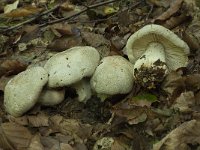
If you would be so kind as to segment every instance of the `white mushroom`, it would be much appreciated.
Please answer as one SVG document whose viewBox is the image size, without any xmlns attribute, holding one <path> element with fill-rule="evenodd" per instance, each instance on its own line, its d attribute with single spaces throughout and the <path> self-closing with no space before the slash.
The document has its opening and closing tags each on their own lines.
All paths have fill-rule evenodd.
<svg viewBox="0 0 200 150">
<path fill-rule="evenodd" d="M 39 103 L 45 106 L 49 106 L 56 105 L 60 103 L 64 100 L 65 94 L 65 89 L 43 89 L 43 90 L 40 95 L 38 99 L 38 103 Z"/>
<path fill-rule="evenodd" d="M 107 56 L 109 57 L 104 57 L 101 61 L 99 66 L 96 69 L 91 79 L 91 85 L 92 89 L 96 92 L 101 99 L 102 100 L 103 100 L 109 96 L 119 94 L 125 94 L 131 91 L 133 86 L 133 73 L 132 75 L 133 66 L 131 63 L 121 56 Z"/>
<path fill-rule="evenodd" d="M 85 102 L 89 99 L 91 98 L 92 94 L 92 92 L 89 80 L 87 79 L 82 79 L 82 80 L 70 86 L 76 90 L 76 94 L 78 95 L 77 100 L 81 102 Z"/>
<path fill-rule="evenodd" d="M 48 60 L 44 67 L 48 72 L 49 74 L 49 79 L 48 86 L 52 88 L 59 87 L 67 86 L 77 82 L 81 80 L 83 77 L 87 77 L 92 75 L 99 62 L 100 58 L 100 56 L 98 52 L 95 48 L 87 46 L 77 47 L 79 46 L 75 47 L 74 47 L 62 52 L 55 55 Z"/>
<path fill-rule="evenodd" d="M 190 51 L 188 45 L 183 41 L 175 34 L 171 31 L 159 25 L 151 24 L 152 25 L 147 25 L 132 35 L 128 40 L 126 46 L 127 54 L 130 60 L 134 65 L 134 76 L 137 82 L 138 82 L 144 86 L 149 88 L 153 88 L 160 82 L 161 82 L 167 73 L 172 70 L 175 70 L 181 67 L 185 67 L 188 63 L 188 55 Z"/>
<path fill-rule="evenodd" d="M 34 67 L 29 69 L 28 69 L 23 72 L 22 72 L 17 75 L 12 79 L 8 82 L 5 88 L 4 95 L 4 103 L 6 111 L 10 114 L 16 117 L 20 116 L 26 112 L 34 106 L 37 101 L 40 94 L 42 90 L 44 85 L 47 83 L 48 79 L 48 75 L 46 71 L 41 67 Z"/>
</svg>

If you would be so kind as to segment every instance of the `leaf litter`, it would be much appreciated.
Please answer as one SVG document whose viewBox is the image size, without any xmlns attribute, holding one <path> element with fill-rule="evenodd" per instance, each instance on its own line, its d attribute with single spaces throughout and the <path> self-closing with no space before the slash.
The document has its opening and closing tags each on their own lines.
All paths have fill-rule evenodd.
<svg viewBox="0 0 200 150">
<path fill-rule="evenodd" d="M 169 150 L 180 149 L 185 150 L 190 149 L 200 149 L 200 134 L 198 131 L 200 115 L 200 60 L 199 50 L 200 39 L 199 34 L 200 28 L 199 23 L 200 19 L 199 2 L 194 0 L 181 0 L 171 1 L 155 0 L 139 1 L 135 0 L 131 1 L 113 1 L 109 3 L 101 1 L 93 0 L 78 1 L 74 0 L 64 2 L 59 0 L 49 1 L 44 0 L 36 1 L 4 1 L 0 9 L 0 40 L 0 103 L 1 101 L 0 118 L 1 125 L 0 130 L 0 147 L 4 149 L 34 149 L 43 150 L 48 149 L 53 150 L 57 149 L 82 150 L 93 149 L 101 139 L 111 139 L 111 143 L 108 149 L 115 150 L 135 149 L 140 150 L 152 149 L 157 150 Z M 134 90 L 128 95 L 117 95 L 102 103 L 94 96 L 85 104 L 72 100 L 75 96 L 74 91 L 69 91 L 65 99 L 61 104 L 52 107 L 42 106 L 37 106 L 21 117 L 15 118 L 5 113 L 3 102 L 4 88 L 6 84 L 11 78 L 32 65 L 37 66 L 42 66 L 52 55 L 74 46 L 87 45 L 97 48 L 102 57 L 110 55 L 120 55 L 126 57 L 123 49 L 129 36 L 145 25 L 153 22 L 164 26 L 170 29 L 180 36 L 189 46 L 191 50 L 189 66 L 170 73 L 156 90 L 147 91 L 139 86 L 134 87 Z M 101 150 L 101 145 L 97 148 Z M 98 6 L 99 2 L 103 4 Z"/>
</svg>

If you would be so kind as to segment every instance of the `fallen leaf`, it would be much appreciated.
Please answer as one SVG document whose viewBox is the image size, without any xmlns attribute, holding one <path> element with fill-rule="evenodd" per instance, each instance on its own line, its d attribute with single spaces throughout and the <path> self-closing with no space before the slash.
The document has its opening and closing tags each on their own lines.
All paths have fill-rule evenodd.
<svg viewBox="0 0 200 150">
<path fill-rule="evenodd" d="M 0 68 L 1 72 L 0 73 L 0 77 L 3 75 L 7 76 L 14 75 L 15 75 L 25 70 L 27 66 L 27 64 L 17 60 L 12 59 L 8 59 L 6 60 L 0 61 Z"/>
<path fill-rule="evenodd" d="M 6 148 L 7 147 L 8 147 L 12 149 L 20 150 L 23 149 L 27 149 L 32 138 L 32 136 L 28 129 L 20 125 L 13 123 L 8 123 L 10 122 L 1 124 L 0 133 L 0 147 Z"/>
<path fill-rule="evenodd" d="M 51 124 L 51 128 L 56 131 L 58 131 L 65 135 L 69 135 L 75 138 L 75 140 L 80 142 L 83 141 L 84 141 L 90 137 L 92 133 L 91 134 L 92 130 L 92 126 L 88 124 L 84 124 L 77 120 L 73 119 L 67 119 L 61 118 L 58 116 L 54 116 L 50 118 Z"/>
<path fill-rule="evenodd" d="M 6 85 L 10 79 L 12 79 L 13 76 L 9 76 L 9 77 L 2 76 L 1 78 L 0 76 L 0 91 L 4 91 Z"/>
<path fill-rule="evenodd" d="M 150 107 L 152 103 L 157 101 L 157 97 L 155 95 L 148 93 L 140 92 L 142 93 L 140 93 L 136 96 L 132 97 L 129 101 L 130 105 L 140 106 L 143 107 L 145 106 Z"/>
<path fill-rule="evenodd" d="M 176 0 L 170 4 L 170 8 L 162 14 L 155 19 L 154 21 L 158 21 L 156 20 L 162 21 L 166 20 L 172 16 L 174 14 L 180 9 L 181 5 L 183 2 L 183 0 Z"/>
<path fill-rule="evenodd" d="M 44 150 L 44 148 L 42 144 L 41 143 L 40 139 L 40 135 L 36 134 L 32 139 L 29 146 L 27 150 Z"/>
<path fill-rule="evenodd" d="M 193 108 L 195 104 L 195 100 L 194 93 L 191 91 L 187 92 L 181 93 L 181 95 L 177 98 L 172 106 L 172 108 L 178 109 L 180 112 L 187 113 L 192 111 L 192 106 Z"/>
<path fill-rule="evenodd" d="M 75 6 L 68 1 L 65 2 L 60 5 L 60 8 L 65 11 L 70 11 L 74 10 Z"/>
<path fill-rule="evenodd" d="M 173 150 L 177 149 L 182 150 L 186 150 L 191 149 L 189 146 L 189 144 L 200 144 L 200 129 L 199 131 L 200 126 L 200 122 L 196 120 L 190 120 L 192 121 L 185 122 L 172 131 L 160 141 L 157 143 L 153 145 L 153 150 Z"/>
<path fill-rule="evenodd" d="M 185 87 L 185 79 L 178 73 L 174 71 L 172 72 L 166 76 L 166 77 L 163 82 L 161 87 L 162 89 L 163 90 L 170 95 L 173 95 L 178 96 L 183 89 L 184 91 Z"/>
<path fill-rule="evenodd" d="M 16 0 L 14 3 L 6 5 L 4 8 L 4 13 L 9 13 L 13 10 L 16 9 L 19 3 L 19 0 Z"/>
<path fill-rule="evenodd" d="M 24 17 L 39 13 L 40 12 L 44 9 L 40 8 L 39 8 L 32 6 L 27 6 L 27 7 L 15 9 L 12 11 L 8 13 L 5 13 L 4 16 L 7 17 L 13 17 L 11 18 L 18 17 Z"/>
<path fill-rule="evenodd" d="M 68 37 L 62 37 L 58 39 L 56 39 L 47 46 L 47 48 L 51 50 L 52 51 L 60 52 L 68 49 L 75 46 L 80 46 L 82 45 L 82 41 L 80 37 L 72 36 Z"/>
<path fill-rule="evenodd" d="M 51 25 L 50 28 L 55 35 L 59 37 L 63 36 L 64 35 L 74 35 L 79 36 L 80 34 L 79 29 L 75 27 L 65 23 L 56 23 L 58 24 Z"/>
<path fill-rule="evenodd" d="M 90 32 L 81 32 L 81 36 L 83 39 L 83 40 L 86 44 L 86 45 L 94 47 L 98 50 L 102 58 L 103 57 L 108 56 L 110 52 L 110 43 L 103 35 Z"/>
</svg>

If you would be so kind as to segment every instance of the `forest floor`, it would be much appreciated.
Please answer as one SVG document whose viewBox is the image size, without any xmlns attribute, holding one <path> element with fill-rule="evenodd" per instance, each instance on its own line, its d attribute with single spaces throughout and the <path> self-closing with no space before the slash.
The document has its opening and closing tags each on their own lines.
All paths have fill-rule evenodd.
<svg viewBox="0 0 200 150">
<path fill-rule="evenodd" d="M 73 0 L 69 1 L 57 0 L 15 0 L 0 0 L 0 104 L 0 145 L 1 149 L 22 150 L 91 150 L 101 150 L 107 146 L 104 150 L 147 150 L 151 149 L 156 150 L 200 150 L 200 41 L 200 5 L 198 0 L 114 0 L 107 1 L 99 0 Z M 102 57 L 113 55 L 118 55 L 128 58 L 124 50 L 128 37 L 144 26 L 151 23 L 161 25 L 171 30 L 187 43 L 190 48 L 189 62 L 187 67 L 180 68 L 169 73 L 162 83 L 156 89 L 148 90 L 135 85 L 131 93 L 127 95 L 121 95 L 113 96 L 102 103 L 95 95 L 85 103 L 81 103 L 74 99 L 75 95 L 73 91 L 67 93 L 63 102 L 58 105 L 50 107 L 37 105 L 20 117 L 13 117 L 6 112 L 4 106 L 4 90 L 7 83 L 13 76 L 23 71 L 28 67 L 42 65 L 54 54 L 58 53 L 75 46 L 91 46 L 96 48 Z"/>
</svg>

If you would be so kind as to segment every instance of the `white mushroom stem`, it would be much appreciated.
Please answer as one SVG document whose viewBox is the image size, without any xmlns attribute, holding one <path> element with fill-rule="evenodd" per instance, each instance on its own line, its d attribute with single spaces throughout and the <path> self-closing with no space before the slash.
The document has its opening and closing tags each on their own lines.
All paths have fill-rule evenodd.
<svg viewBox="0 0 200 150">
<path fill-rule="evenodd" d="M 138 81 L 143 82 L 144 87 L 148 81 L 148 86 L 150 81 L 150 88 L 156 87 L 155 86 L 153 82 L 158 82 L 162 80 L 168 71 L 168 69 L 166 65 L 165 54 L 164 48 L 162 44 L 155 42 L 151 42 L 153 43 L 150 43 L 145 52 L 135 63 L 134 68 L 134 76 Z"/>
<path fill-rule="evenodd" d="M 90 82 L 86 79 L 82 79 L 82 80 L 72 85 L 71 87 L 75 89 L 78 96 L 77 99 L 79 101 L 84 103 L 88 102 L 86 101 L 91 98 L 92 93 L 90 85 Z"/>
</svg>

